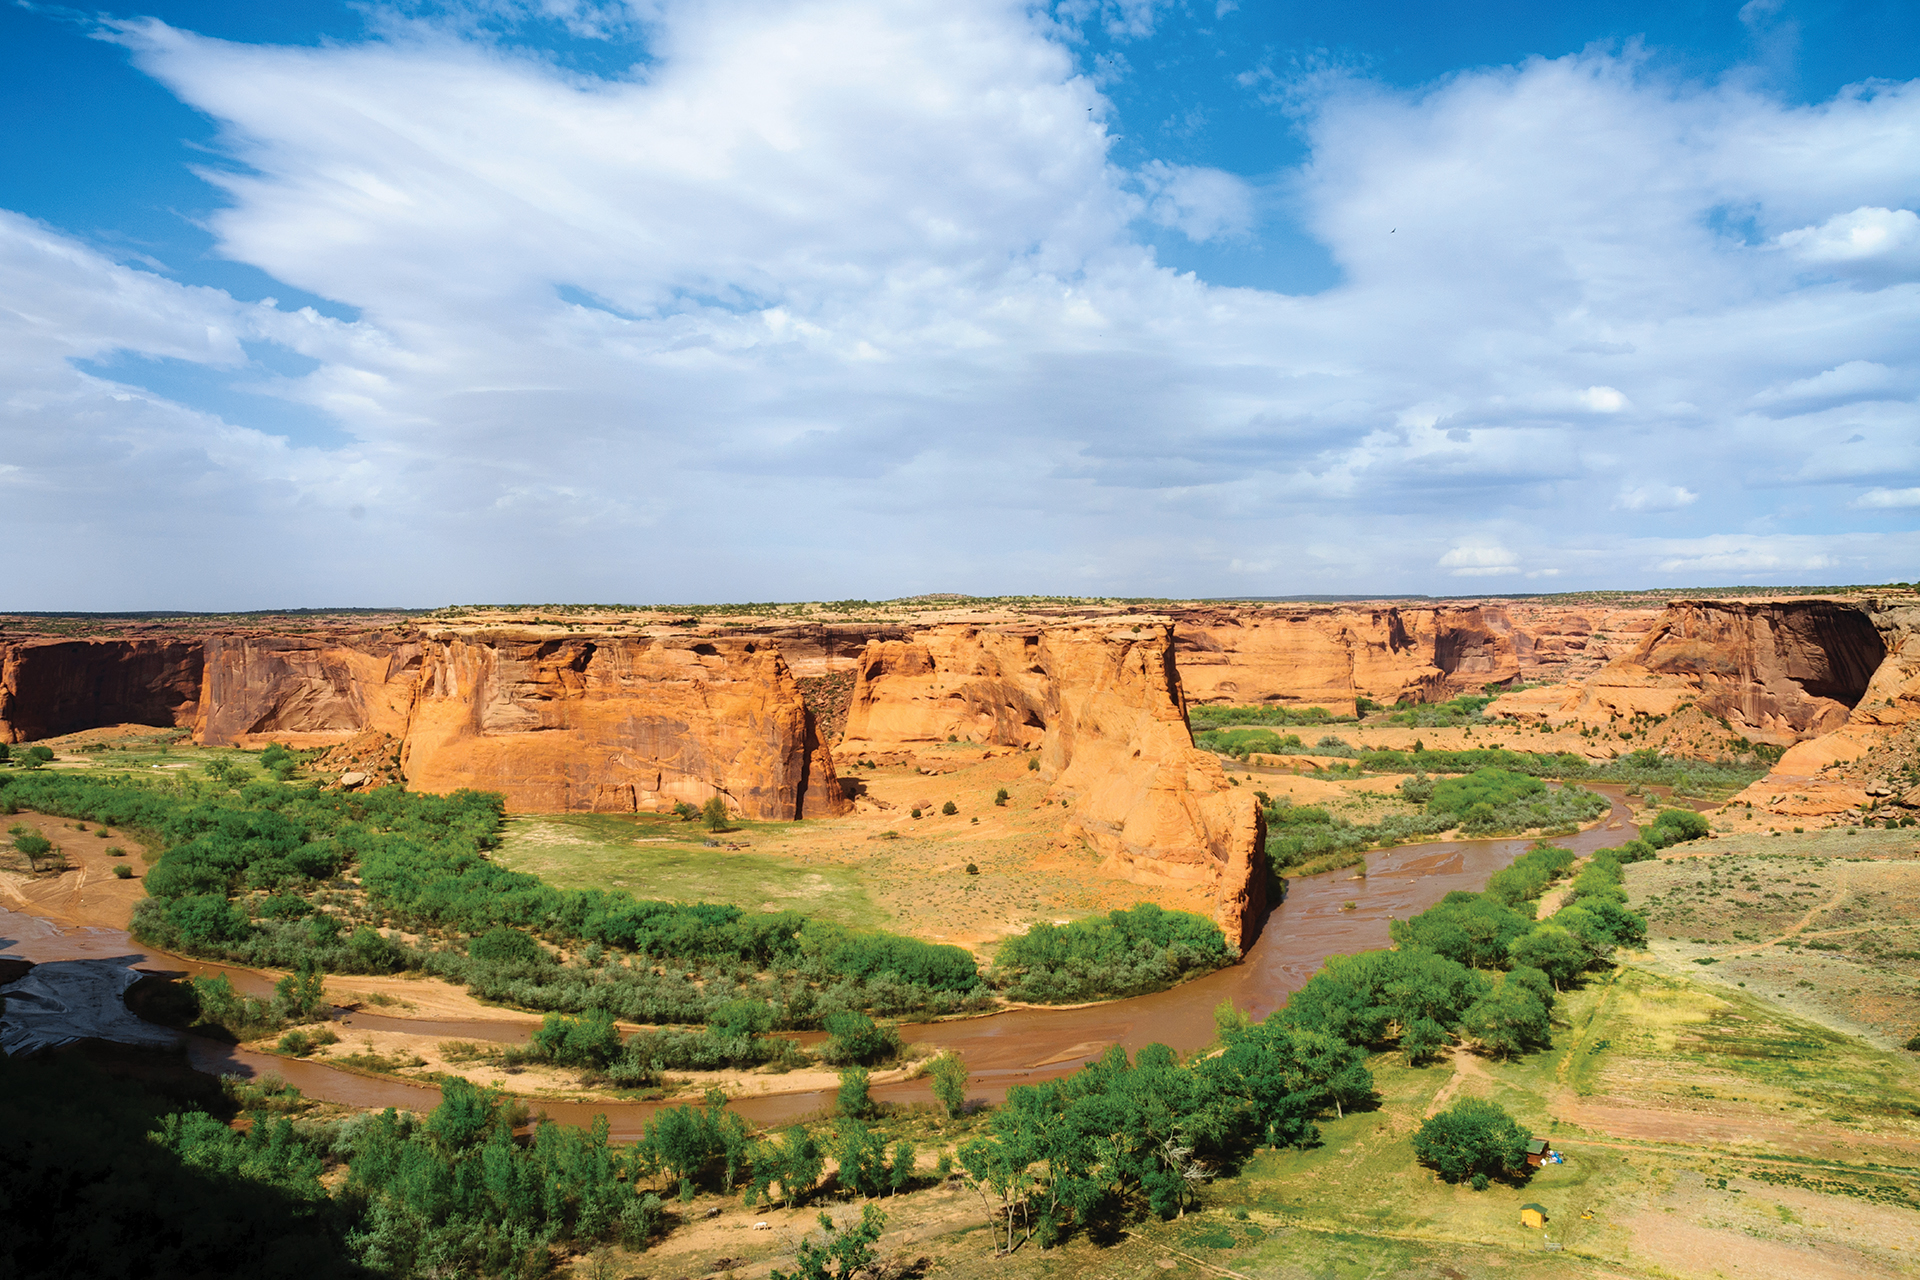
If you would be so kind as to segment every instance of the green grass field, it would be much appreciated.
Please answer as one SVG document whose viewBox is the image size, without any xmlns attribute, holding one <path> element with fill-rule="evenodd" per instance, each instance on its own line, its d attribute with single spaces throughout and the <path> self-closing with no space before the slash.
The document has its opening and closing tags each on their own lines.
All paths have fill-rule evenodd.
<svg viewBox="0 0 1920 1280">
<path fill-rule="evenodd" d="M 642 899 L 728 903 L 750 910 L 794 910 L 851 927 L 867 928 L 887 925 L 888 917 L 870 898 L 858 870 L 826 863 L 810 864 L 753 851 L 706 847 L 707 838 L 752 846 L 756 838 L 773 835 L 794 824 L 739 822 L 732 831 L 713 837 L 698 824 L 651 816 L 593 814 L 510 817 L 497 861 L 565 889 L 623 889 Z"/>
</svg>

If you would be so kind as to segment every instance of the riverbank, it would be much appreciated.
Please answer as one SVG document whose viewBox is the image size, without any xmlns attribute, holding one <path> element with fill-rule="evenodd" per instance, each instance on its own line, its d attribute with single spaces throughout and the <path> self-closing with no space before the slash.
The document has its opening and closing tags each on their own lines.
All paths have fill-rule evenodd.
<svg viewBox="0 0 1920 1280">
<path fill-rule="evenodd" d="M 1258 1019 L 1280 1006 L 1329 956 L 1388 946 L 1388 922 L 1416 914 L 1456 889 L 1477 890 L 1532 843 L 1527 837 L 1412 845 L 1373 853 L 1363 880 L 1340 872 L 1296 879 L 1241 962 L 1167 991 L 1082 1008 L 1014 1008 L 979 1017 L 901 1026 L 903 1040 L 958 1054 L 970 1067 L 970 1096 L 994 1103 L 1012 1086 L 1062 1076 L 1116 1045 L 1132 1053 L 1155 1041 L 1188 1053 L 1214 1038 L 1213 1009 L 1225 1000 Z M 539 1024 L 533 1017 L 481 1005 L 463 992 L 430 979 L 351 979 L 328 979 L 329 990 L 371 988 L 411 1004 L 347 1010 L 335 1025 L 345 1042 L 389 1034 L 510 1043 Z M 201 1070 L 253 1077 L 275 1072 L 311 1097 L 352 1106 L 430 1109 L 439 1099 L 436 1085 L 387 1075 L 366 1076 L 314 1061 L 189 1037 L 189 1056 Z M 279 975 L 187 960 L 141 948 L 123 932 L 94 926 L 54 926 L 61 932 L 38 940 L 39 954 L 57 960 L 63 947 L 128 955 L 127 964 L 142 971 L 228 975 L 242 991 L 265 996 Z M 769 1076 L 767 1091 L 737 1098 L 732 1107 L 757 1124 L 780 1124 L 830 1108 L 834 1090 L 811 1079 Z M 616 1137 L 634 1137 L 661 1103 L 558 1095 L 525 1097 L 556 1120 L 583 1125 L 605 1112 Z M 1633 836 L 1629 810 L 1616 795 L 1609 819 L 1561 842 L 1582 853 L 1623 842 Z M 878 1100 L 906 1105 L 933 1102 L 928 1080 L 907 1078 L 880 1081 L 872 1091 Z M 447 992 L 461 1011 L 448 1018 Z"/>
</svg>

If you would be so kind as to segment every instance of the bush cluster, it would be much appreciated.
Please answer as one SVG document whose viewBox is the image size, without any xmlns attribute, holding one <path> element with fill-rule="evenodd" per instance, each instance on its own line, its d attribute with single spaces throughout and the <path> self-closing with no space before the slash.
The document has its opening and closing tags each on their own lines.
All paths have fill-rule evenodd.
<svg viewBox="0 0 1920 1280">
<path fill-rule="evenodd" d="M 1042 1003 L 1066 1003 L 1133 995 L 1162 989 L 1233 962 L 1237 956 L 1216 924 L 1198 915 L 1144 904 L 1129 910 L 1119 910 L 1062 925 L 1035 924 L 1026 933 L 1006 940 L 998 951 L 988 979 L 1013 999 Z"/>
<path fill-rule="evenodd" d="M 157 947 L 291 969 L 304 962 L 332 972 L 380 973 L 418 967 L 469 985 L 483 997 L 576 1014 L 593 1008 L 645 1021 L 703 1021 L 711 1006 L 747 989 L 778 1006 L 783 1025 L 811 1026 L 829 1012 L 862 1007 L 881 1014 L 957 1012 L 989 1003 L 976 966 L 966 950 L 884 933 L 847 930 L 792 913 L 749 913 L 730 905 L 640 900 L 623 891 L 561 890 L 489 860 L 500 834 L 501 797 L 467 790 L 440 797 L 387 788 L 365 793 L 322 792 L 317 786 L 257 781 L 229 791 L 128 779 L 35 774 L 0 778 L 6 797 L 21 807 L 156 833 L 166 851 L 145 878 L 149 897 L 135 909 L 135 933 Z M 409 947 L 366 925 L 350 931 L 312 900 L 347 873 L 355 876 L 371 907 L 412 927 L 477 935 L 467 954 Z M 526 932 L 626 955 L 625 963 L 558 965 Z"/>
</svg>

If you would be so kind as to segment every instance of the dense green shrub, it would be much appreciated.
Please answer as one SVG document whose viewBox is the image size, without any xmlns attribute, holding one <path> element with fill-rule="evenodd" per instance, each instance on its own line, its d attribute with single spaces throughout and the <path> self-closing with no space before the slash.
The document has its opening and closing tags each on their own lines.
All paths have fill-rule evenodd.
<svg viewBox="0 0 1920 1280">
<path fill-rule="evenodd" d="M 1425 1121 L 1412 1140 L 1416 1157 L 1437 1170 L 1446 1181 L 1456 1183 L 1480 1174 L 1490 1177 L 1509 1177 L 1525 1172 L 1528 1135 L 1500 1106 L 1484 1099 L 1466 1098 Z"/>
<path fill-rule="evenodd" d="M 1504 966 L 1511 943 L 1534 925 L 1531 914 L 1523 913 L 1492 895 L 1453 890 L 1437 905 L 1407 920 L 1391 920 L 1389 930 L 1395 946 L 1423 948 L 1462 964 L 1478 968 Z"/>
<path fill-rule="evenodd" d="M 557 1013 L 546 1014 L 539 1029 L 533 1033 L 531 1042 L 541 1055 L 561 1066 L 605 1067 L 621 1054 L 622 1042 L 613 1018 L 603 1011 L 593 1011 L 582 1017 L 576 1018 Z"/>
<path fill-rule="evenodd" d="M 1120 910 L 1062 925 L 1036 924 L 1026 933 L 1006 940 L 997 952 L 990 980 L 1012 998 L 1039 1003 L 1064 1003 L 1137 994 L 1160 989 L 1232 962 L 1236 957 L 1216 923 L 1197 915 L 1144 904 L 1130 910 Z"/>
<path fill-rule="evenodd" d="M 1576 859 L 1571 851 L 1554 845 L 1537 844 L 1506 867 L 1495 873 L 1490 879 L 1486 895 L 1512 907 L 1539 896 L 1552 882 L 1565 874 Z"/>
<path fill-rule="evenodd" d="M 1188 710 L 1189 723 L 1196 732 L 1228 726 L 1262 725 L 1281 726 L 1317 726 L 1335 723 L 1350 723 L 1355 718 L 1336 716 L 1321 706 L 1296 707 L 1274 704 L 1253 706 L 1192 705 Z"/>
<path fill-rule="evenodd" d="M 830 1038 L 816 1050 L 822 1060 L 834 1065 L 871 1064 L 898 1056 L 902 1046 L 897 1027 L 889 1023 L 878 1023 L 863 1013 L 848 1011 L 829 1015 L 823 1021 Z"/>
<path fill-rule="evenodd" d="M 1498 695 L 1461 695 L 1443 703 L 1406 704 L 1396 707 L 1387 718 L 1389 723 L 1413 727 L 1456 727 L 1489 723 L 1482 711 Z"/>
<path fill-rule="evenodd" d="M 333 972 L 377 973 L 423 967 L 496 1000 L 571 1013 L 597 1008 L 642 1021 L 698 1021 L 739 984 L 712 980 L 743 965 L 781 975 L 761 997 L 777 1005 L 783 1025 L 813 1025 L 826 1013 L 849 1008 L 938 1016 L 987 1003 L 975 964 L 966 950 L 880 933 L 855 933 L 790 913 L 748 913 L 735 906 L 638 901 L 625 891 L 563 891 L 489 860 L 501 823 L 501 797 L 473 791 L 433 797 L 388 787 L 365 793 L 323 792 L 315 785 L 254 781 L 234 793 L 157 780 L 31 775 L 5 778 L 0 790 L 21 807 L 156 833 L 166 851 L 145 879 L 149 896 L 135 908 L 134 932 L 152 945 L 259 965 L 294 968 L 304 959 Z M 411 928 L 435 927 L 475 935 L 466 955 L 410 947 L 364 924 L 344 937 L 334 915 L 299 909 L 351 866 L 371 905 Z M 648 958 L 697 977 L 714 995 L 648 966 L 623 965 L 586 973 L 555 964 L 526 931 Z"/>
</svg>

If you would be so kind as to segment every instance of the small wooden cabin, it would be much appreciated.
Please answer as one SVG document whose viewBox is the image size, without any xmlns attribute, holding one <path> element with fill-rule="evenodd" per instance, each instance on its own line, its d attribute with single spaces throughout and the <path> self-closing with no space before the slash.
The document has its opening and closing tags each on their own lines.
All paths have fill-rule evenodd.
<svg viewBox="0 0 1920 1280">
<path fill-rule="evenodd" d="M 1533 1137 L 1527 1144 L 1526 1153 L 1526 1160 L 1528 1165 L 1533 1168 L 1539 1168 L 1544 1164 L 1550 1149 L 1549 1143 L 1545 1140 Z"/>
<path fill-rule="evenodd" d="M 1521 1206 L 1521 1219 L 1524 1226 L 1531 1229 L 1543 1229 L 1549 1220 L 1547 1212 L 1542 1205 L 1530 1202 Z"/>
</svg>

